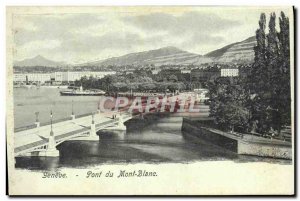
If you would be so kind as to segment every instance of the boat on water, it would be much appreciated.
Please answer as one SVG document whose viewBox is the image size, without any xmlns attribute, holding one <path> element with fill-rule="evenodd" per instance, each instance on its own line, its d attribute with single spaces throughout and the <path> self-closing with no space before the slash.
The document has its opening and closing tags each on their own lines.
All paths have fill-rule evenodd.
<svg viewBox="0 0 300 201">
<path fill-rule="evenodd" d="M 101 90 L 83 90 L 82 86 L 78 89 L 68 90 L 60 91 L 60 94 L 63 96 L 98 96 L 105 95 L 106 92 Z"/>
</svg>

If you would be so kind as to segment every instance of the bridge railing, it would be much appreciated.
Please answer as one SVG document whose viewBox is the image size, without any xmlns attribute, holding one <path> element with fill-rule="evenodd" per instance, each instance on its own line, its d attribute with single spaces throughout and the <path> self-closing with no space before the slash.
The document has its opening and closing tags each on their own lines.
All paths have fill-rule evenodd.
<svg viewBox="0 0 300 201">
<path fill-rule="evenodd" d="M 26 130 L 32 129 L 37 127 L 36 124 L 31 124 L 33 125 L 21 126 L 23 127 L 14 128 L 14 132 L 18 132 Z M 59 119 L 53 120 L 52 123 L 53 124 L 65 121 L 71 120 L 73 118 L 69 116 L 70 117 L 67 117 Z M 87 116 L 92 115 L 92 113 L 84 113 L 86 114 L 76 115 L 76 118 L 79 118 Z M 46 126 L 51 124 L 51 122 L 44 122 L 39 124 L 41 125 L 39 126 Z"/>
<path fill-rule="evenodd" d="M 86 114 L 77 115 L 74 117 L 79 118 L 92 115 L 92 113 L 84 113 Z"/>
<path fill-rule="evenodd" d="M 31 129 L 36 128 L 36 125 L 34 124 L 26 126 L 15 128 L 14 127 L 14 132 L 19 132 L 24 130 L 28 130 Z"/>
<path fill-rule="evenodd" d="M 14 128 L 14 132 L 18 132 L 26 130 L 32 129 L 37 127 L 36 124 L 31 124 L 33 125 L 21 126 L 23 127 Z M 69 116 L 69 117 L 59 119 L 55 120 L 52 121 L 53 124 L 65 121 L 72 120 L 72 117 Z M 93 114 L 91 113 L 86 113 L 84 114 L 74 116 L 76 117 L 76 119 L 83 117 L 89 116 Z M 123 114 L 121 115 L 129 115 L 127 116 L 133 115 L 125 110 L 124 110 L 120 112 Z M 51 124 L 51 122 L 44 122 L 39 124 L 41 125 L 39 126 L 46 126 Z"/>
<path fill-rule="evenodd" d="M 105 122 L 103 122 L 96 124 L 96 127 L 100 127 L 111 123 L 114 123 L 116 121 L 113 119 Z"/>
<path fill-rule="evenodd" d="M 71 117 L 67 117 L 65 118 L 54 120 L 53 119 L 52 123 L 53 124 L 65 121 L 70 120 L 71 120 Z M 40 126 L 44 126 L 52 124 L 50 123 L 52 122 L 43 122 L 45 123 L 41 123 Z"/>
</svg>

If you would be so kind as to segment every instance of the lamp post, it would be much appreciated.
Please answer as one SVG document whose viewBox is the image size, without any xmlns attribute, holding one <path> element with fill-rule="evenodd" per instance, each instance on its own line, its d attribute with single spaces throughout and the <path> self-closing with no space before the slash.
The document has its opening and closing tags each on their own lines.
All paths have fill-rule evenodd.
<svg viewBox="0 0 300 201">
<path fill-rule="evenodd" d="M 192 91 L 192 78 L 191 73 L 193 72 L 190 72 L 190 77 L 189 75 L 190 79 L 190 91 Z"/>
<path fill-rule="evenodd" d="M 93 140 L 98 141 L 99 139 L 99 137 L 96 133 L 96 127 L 95 123 L 94 118 L 95 113 L 93 111 L 92 113 L 92 119 L 90 132 L 90 136 L 89 136 L 91 140 Z"/>
<path fill-rule="evenodd" d="M 53 121 L 52 123 L 53 119 L 53 114 L 51 109 L 50 118 L 51 127 L 50 136 L 54 136 L 53 129 L 53 125 L 52 127 Z"/>
<path fill-rule="evenodd" d="M 38 116 L 39 114 L 39 112 L 35 112 L 36 118 L 36 122 L 39 122 Z"/>
<path fill-rule="evenodd" d="M 47 150 L 45 152 L 45 156 L 52 157 L 57 157 L 59 156 L 59 152 L 56 148 L 56 143 L 53 130 L 53 114 L 51 109 L 50 118 L 51 128 L 48 144 Z"/>
<path fill-rule="evenodd" d="M 97 113 L 100 114 L 100 99 L 99 102 L 97 104 Z"/>
<path fill-rule="evenodd" d="M 94 118 L 95 113 L 93 111 L 92 116 L 92 124 L 94 124 L 95 123 Z"/>
<path fill-rule="evenodd" d="M 36 127 L 40 127 L 39 117 L 38 119 L 39 112 L 35 112 L 36 119 L 35 123 Z"/>
<path fill-rule="evenodd" d="M 74 102 L 72 98 L 72 108 L 71 119 L 74 120 L 75 119 L 74 108 Z"/>
<path fill-rule="evenodd" d="M 74 114 L 73 101 L 72 99 L 72 115 L 74 115 Z"/>
</svg>

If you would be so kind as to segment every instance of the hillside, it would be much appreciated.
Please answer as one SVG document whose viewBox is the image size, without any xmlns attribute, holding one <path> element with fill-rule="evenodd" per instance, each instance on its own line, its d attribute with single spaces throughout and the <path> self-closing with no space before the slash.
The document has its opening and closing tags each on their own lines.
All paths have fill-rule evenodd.
<svg viewBox="0 0 300 201">
<path fill-rule="evenodd" d="M 107 67 L 111 65 L 115 66 L 134 65 L 142 65 L 153 64 L 157 66 L 166 65 L 187 65 L 192 64 L 197 65 L 205 63 L 249 63 L 253 62 L 254 58 L 254 51 L 253 49 L 256 43 L 255 37 L 251 37 L 243 41 L 230 44 L 221 48 L 208 53 L 204 56 L 193 53 L 188 52 L 171 46 L 158 49 L 134 53 L 127 54 L 123 56 L 110 58 L 103 60 L 96 61 L 79 64 L 74 67 L 78 68 L 87 67 L 91 67 L 98 68 L 102 66 L 106 66 Z M 63 63 L 50 60 L 39 55 L 33 58 L 20 61 L 14 63 L 14 66 L 25 67 L 30 67 L 43 66 L 48 67 L 73 68 Z"/>
<path fill-rule="evenodd" d="M 81 64 L 82 66 L 86 65 L 101 66 L 115 65 L 119 66 L 124 65 L 139 65 L 152 64 L 156 65 L 177 64 L 189 64 L 198 61 L 201 56 L 200 55 L 181 50 L 175 47 L 165 47 L 159 49 L 140 52 L 127 54 L 123 56 L 111 58 L 99 61 Z"/>
<path fill-rule="evenodd" d="M 214 62 L 227 63 L 232 63 L 230 62 L 239 63 L 249 63 L 254 61 L 254 47 L 256 44 L 256 40 L 255 36 L 253 36 L 243 41 L 231 44 L 217 50 L 211 52 L 205 55 L 207 57 L 211 58 Z"/>
<path fill-rule="evenodd" d="M 153 64 L 157 66 L 164 65 L 186 65 L 193 64 L 197 65 L 205 63 L 248 63 L 253 62 L 254 58 L 254 51 L 253 49 L 256 43 L 255 37 L 251 37 L 243 41 L 234 43 L 208 53 L 204 56 L 189 52 L 181 50 L 175 47 L 166 47 L 154 50 L 147 51 L 127 54 L 123 56 L 111 58 L 99 61 L 81 64 L 80 66 L 88 65 L 95 66 L 105 66 L 114 65 L 118 66 L 127 65 L 138 65 Z"/>
</svg>

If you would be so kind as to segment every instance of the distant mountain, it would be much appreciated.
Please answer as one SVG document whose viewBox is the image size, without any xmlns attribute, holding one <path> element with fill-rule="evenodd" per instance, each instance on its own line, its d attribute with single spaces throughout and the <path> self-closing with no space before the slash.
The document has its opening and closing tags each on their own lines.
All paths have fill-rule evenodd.
<svg viewBox="0 0 300 201">
<path fill-rule="evenodd" d="M 243 41 L 231 44 L 224 47 L 208 53 L 204 56 L 210 58 L 215 62 L 220 63 L 233 63 L 231 62 L 238 63 L 249 63 L 254 61 L 254 47 L 256 44 L 256 40 L 255 36 L 253 36 Z"/>
<path fill-rule="evenodd" d="M 251 37 L 243 41 L 230 44 L 221 48 L 208 53 L 205 55 L 201 55 L 193 53 L 188 52 L 171 46 L 158 49 L 134 53 L 127 54 L 123 56 L 110 58 L 103 60 L 96 61 L 78 64 L 74 67 L 78 68 L 82 68 L 84 66 L 88 66 L 96 68 L 103 66 L 107 66 L 112 65 L 116 66 L 133 65 L 140 65 L 153 64 L 157 66 L 166 65 L 187 65 L 192 64 L 197 65 L 205 63 L 250 63 L 254 61 L 254 46 L 256 45 L 256 41 L 255 37 Z M 24 67 L 43 66 L 49 67 L 72 68 L 64 63 L 50 60 L 39 55 L 33 58 L 20 61 L 14 63 L 14 66 Z"/>
<path fill-rule="evenodd" d="M 106 66 L 113 65 L 117 66 L 130 65 L 138 65 L 153 64 L 157 66 L 164 65 L 187 65 L 192 64 L 197 65 L 205 63 L 250 63 L 254 61 L 254 51 L 253 49 L 256 43 L 255 37 L 251 37 L 243 41 L 230 44 L 222 48 L 210 52 L 203 56 L 198 54 L 188 52 L 171 46 L 158 49 L 140 52 L 127 54 L 123 56 L 110 58 L 103 60 L 85 63 L 76 66 Z"/>
<path fill-rule="evenodd" d="M 221 48 L 213 51 L 206 54 L 205 56 L 211 58 L 216 58 L 220 57 L 230 48 L 234 45 L 238 43 L 234 43 L 229 45 L 228 45 Z"/>
<path fill-rule="evenodd" d="M 178 49 L 179 48 L 168 46 L 170 47 L 166 47 L 158 49 L 140 52 L 127 54 L 123 56 L 110 58 L 104 60 L 80 64 L 80 66 L 88 65 L 99 66 L 118 65 L 116 66 L 127 65 L 139 65 L 152 64 L 157 65 L 178 64 L 176 65 L 183 64 L 191 64 L 197 62 L 201 59 L 202 56 L 192 53 Z"/>
<path fill-rule="evenodd" d="M 25 59 L 21 61 L 18 61 L 14 62 L 14 66 L 25 67 L 43 66 L 48 67 L 59 67 L 66 66 L 66 63 L 62 62 L 58 62 L 47 59 L 40 55 L 37 56 L 29 59 Z"/>
</svg>

